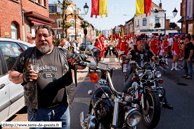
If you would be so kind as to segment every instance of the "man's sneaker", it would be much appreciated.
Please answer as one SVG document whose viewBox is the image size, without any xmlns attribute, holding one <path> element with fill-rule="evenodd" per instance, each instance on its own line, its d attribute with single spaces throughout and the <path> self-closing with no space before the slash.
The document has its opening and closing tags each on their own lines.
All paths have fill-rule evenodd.
<svg viewBox="0 0 194 129">
<path fill-rule="evenodd" d="M 185 75 L 180 76 L 183 78 L 184 78 L 188 77 Z"/>
<path fill-rule="evenodd" d="M 187 76 L 186 79 L 192 79 L 192 77 L 191 76 Z"/>
</svg>

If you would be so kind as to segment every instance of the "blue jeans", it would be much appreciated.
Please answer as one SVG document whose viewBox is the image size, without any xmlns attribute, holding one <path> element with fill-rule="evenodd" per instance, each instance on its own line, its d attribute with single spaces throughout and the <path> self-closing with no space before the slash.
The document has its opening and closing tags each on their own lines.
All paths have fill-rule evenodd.
<svg viewBox="0 0 194 129">
<path fill-rule="evenodd" d="M 70 129 L 70 114 L 68 105 L 64 104 L 60 104 L 60 105 L 54 108 L 39 108 L 38 110 L 34 109 L 33 109 L 30 107 L 28 107 L 28 121 L 61 121 L 62 123 L 62 128 L 60 129 Z M 35 128 L 38 129 L 44 129 L 42 128 Z"/>
<path fill-rule="evenodd" d="M 192 59 L 188 62 L 187 63 L 187 59 L 183 59 L 183 63 L 184 75 L 192 77 L 193 68 L 192 65 Z"/>
<path fill-rule="evenodd" d="M 130 87 L 133 82 L 132 79 L 133 75 L 132 72 L 132 68 L 130 64 L 127 69 L 128 78 L 123 87 L 122 92 L 127 93 L 128 88 Z"/>
</svg>

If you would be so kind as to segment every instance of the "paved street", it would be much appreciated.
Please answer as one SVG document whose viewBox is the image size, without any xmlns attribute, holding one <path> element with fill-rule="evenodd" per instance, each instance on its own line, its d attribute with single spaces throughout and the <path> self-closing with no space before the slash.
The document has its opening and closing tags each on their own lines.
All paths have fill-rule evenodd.
<svg viewBox="0 0 194 129">
<path fill-rule="evenodd" d="M 174 108 L 173 110 L 165 109 L 167 108 L 162 108 L 160 121 L 156 129 L 192 129 L 194 125 L 194 107 L 193 109 L 194 101 L 193 102 L 194 94 L 193 95 L 194 88 L 194 80 L 187 80 L 183 78 L 181 78 L 182 72 L 182 68 L 181 61 L 178 65 L 179 70 L 177 71 L 170 71 L 171 66 L 171 62 L 172 60 L 170 58 L 168 67 L 165 70 L 165 75 L 164 73 L 164 69 L 161 67 L 157 68 L 163 73 L 163 77 L 164 83 L 161 85 L 166 88 L 167 93 L 166 94 L 168 101 Z M 84 111 L 85 115 L 87 114 L 89 101 L 91 96 L 87 94 L 88 90 L 94 90 L 94 83 L 90 82 L 89 78 L 89 74 L 87 73 L 87 69 L 83 70 L 78 72 L 78 87 L 75 88 L 75 97 L 74 101 L 73 106 L 71 109 L 71 129 L 80 129 L 80 122 L 79 117 L 81 112 Z M 113 83 L 116 89 L 116 90 L 121 91 L 124 81 L 124 75 L 121 71 L 121 67 L 122 66 L 118 65 L 118 61 L 115 57 L 111 56 L 112 57 L 108 56 L 110 57 L 105 58 L 104 62 L 108 63 L 114 68 L 113 77 Z M 13 117 L 8 121 L 26 121 L 27 116 L 26 113 L 26 108 L 22 110 Z M 139 126 L 140 129 L 146 129 L 142 123 Z"/>
</svg>

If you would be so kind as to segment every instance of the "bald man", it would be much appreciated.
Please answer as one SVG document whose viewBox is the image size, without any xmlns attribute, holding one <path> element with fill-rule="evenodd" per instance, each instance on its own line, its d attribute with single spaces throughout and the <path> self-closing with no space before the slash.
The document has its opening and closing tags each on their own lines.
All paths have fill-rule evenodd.
<svg viewBox="0 0 194 129">
<path fill-rule="evenodd" d="M 27 35 L 27 42 L 31 44 L 35 44 L 35 36 L 34 35 L 30 33 L 30 34 Z"/>
</svg>

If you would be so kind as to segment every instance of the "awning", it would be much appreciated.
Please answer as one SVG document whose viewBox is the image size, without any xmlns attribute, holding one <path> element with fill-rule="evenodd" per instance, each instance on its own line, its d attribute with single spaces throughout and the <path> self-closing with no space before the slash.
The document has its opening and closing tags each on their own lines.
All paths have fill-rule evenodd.
<svg viewBox="0 0 194 129">
<path fill-rule="evenodd" d="M 183 17 L 179 20 L 177 21 L 180 23 L 184 22 L 184 17 Z"/>
<path fill-rule="evenodd" d="M 56 21 L 50 18 L 37 13 L 32 11 L 29 12 L 25 12 L 24 15 L 24 16 L 33 18 L 42 22 L 46 22 L 48 24 L 56 23 L 54 22 Z"/>
<path fill-rule="evenodd" d="M 30 19 L 32 24 L 33 23 L 43 25 L 47 25 L 51 27 L 52 25 L 52 23 L 47 22 L 36 19 L 37 18 L 28 17 L 29 21 Z"/>
</svg>

